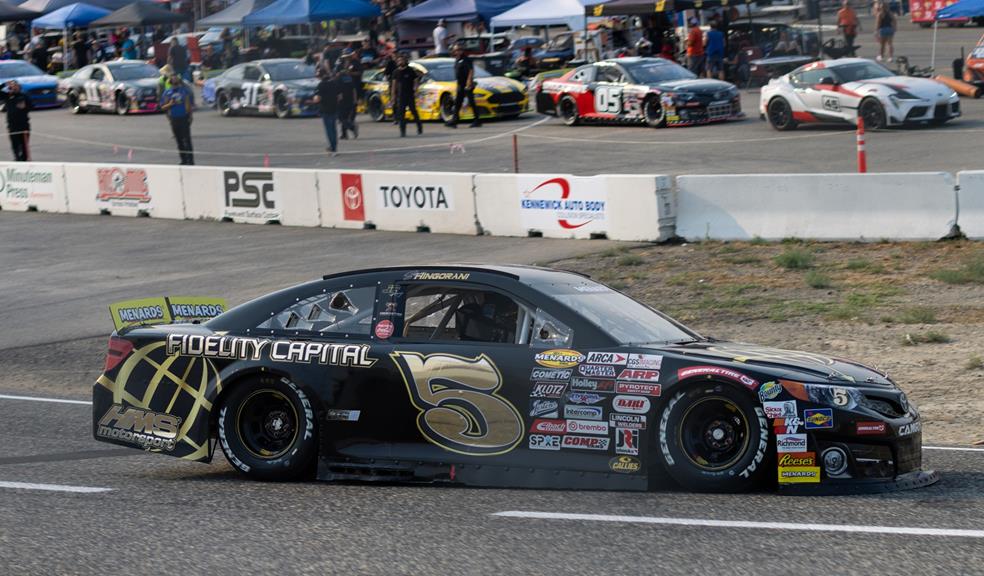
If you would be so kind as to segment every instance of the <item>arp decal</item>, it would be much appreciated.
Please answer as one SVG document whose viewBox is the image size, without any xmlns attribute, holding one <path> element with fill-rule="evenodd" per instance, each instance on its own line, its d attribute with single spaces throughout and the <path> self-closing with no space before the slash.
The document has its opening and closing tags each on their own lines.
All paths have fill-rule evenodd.
<svg viewBox="0 0 984 576">
<path fill-rule="evenodd" d="M 534 360 L 540 365 L 549 368 L 570 368 L 575 366 L 584 361 L 585 356 L 579 352 L 573 350 L 563 349 L 554 349 L 539 353 L 534 356 Z"/>
<path fill-rule="evenodd" d="M 489 456 L 509 452 L 523 439 L 523 420 L 516 408 L 505 399 L 496 393 L 502 385 L 501 374 L 487 355 L 481 354 L 474 358 L 467 358 L 445 354 L 424 355 L 420 353 L 396 351 L 391 354 L 404 379 L 411 401 L 418 410 L 417 425 L 421 433 L 429 442 L 453 452 L 479 456 Z"/>
<path fill-rule="evenodd" d="M 626 368 L 621 371 L 618 376 L 618 380 L 623 381 L 654 382 L 658 382 L 660 377 L 660 373 L 658 370 L 636 369 Z"/>
<path fill-rule="evenodd" d="M 725 368 L 716 366 L 695 366 L 697 367 L 682 368 L 678 370 L 678 380 L 682 380 L 700 376 L 706 376 L 707 378 L 720 377 L 738 382 L 751 389 L 755 388 L 759 385 L 757 381 L 739 372 Z"/>
</svg>

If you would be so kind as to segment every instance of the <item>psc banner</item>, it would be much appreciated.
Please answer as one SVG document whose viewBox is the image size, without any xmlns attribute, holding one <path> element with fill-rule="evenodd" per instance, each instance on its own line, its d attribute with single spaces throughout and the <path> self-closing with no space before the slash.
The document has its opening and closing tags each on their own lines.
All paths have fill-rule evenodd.
<svg viewBox="0 0 984 576">
<path fill-rule="evenodd" d="M 148 325 L 191 322 L 208 320 L 222 313 L 228 308 L 225 299 L 219 298 L 175 296 L 177 297 L 156 297 L 125 301 L 109 305 L 115 330 L 141 325 Z"/>
</svg>

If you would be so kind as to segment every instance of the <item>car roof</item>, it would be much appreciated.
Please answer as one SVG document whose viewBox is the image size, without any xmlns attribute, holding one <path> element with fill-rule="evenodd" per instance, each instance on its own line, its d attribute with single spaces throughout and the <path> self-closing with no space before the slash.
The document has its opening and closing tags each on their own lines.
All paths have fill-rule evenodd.
<svg viewBox="0 0 984 576">
<path fill-rule="evenodd" d="M 840 66 L 861 63 L 872 63 L 872 60 L 863 58 L 843 58 L 839 59 L 829 59 L 820 61 L 826 68 L 835 68 Z"/>
<path fill-rule="evenodd" d="M 258 64 L 263 65 L 267 64 L 284 63 L 294 63 L 303 62 L 303 59 L 295 58 L 272 58 L 266 59 L 254 60 L 243 64 Z"/>
<path fill-rule="evenodd" d="M 455 271 L 496 274 L 512 278 L 527 283 L 556 282 L 569 276 L 568 280 L 585 279 L 590 277 L 579 273 L 534 266 L 509 264 L 498 264 L 494 265 L 461 263 L 459 264 L 435 265 L 422 265 L 416 266 L 408 265 L 368 268 L 330 274 L 323 276 L 324 280 L 340 278 L 355 275 L 392 272 L 411 271 Z"/>
</svg>

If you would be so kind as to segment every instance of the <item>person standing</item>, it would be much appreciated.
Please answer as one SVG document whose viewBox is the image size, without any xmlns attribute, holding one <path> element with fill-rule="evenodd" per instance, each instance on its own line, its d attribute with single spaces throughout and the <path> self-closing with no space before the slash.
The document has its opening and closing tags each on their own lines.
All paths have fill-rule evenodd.
<svg viewBox="0 0 984 576">
<path fill-rule="evenodd" d="M 698 77 L 703 75 L 704 61 L 704 49 L 703 34 L 696 18 L 690 18 L 690 28 L 686 42 L 687 67 Z"/>
<path fill-rule="evenodd" d="M 319 108 L 328 144 L 327 150 L 333 156 L 337 155 L 337 127 L 339 103 L 340 97 L 338 80 L 326 62 L 322 64 L 323 71 L 317 88 Z"/>
<path fill-rule="evenodd" d="M 383 65 L 383 73 L 388 83 L 388 96 L 391 107 L 395 110 L 397 103 L 396 92 L 396 85 L 395 76 L 397 68 L 397 58 L 391 53 L 386 56 Z M 399 123 L 398 119 L 394 113 L 392 121 L 394 125 Z"/>
<path fill-rule="evenodd" d="M 355 121 L 359 87 L 352 67 L 351 65 L 341 70 L 338 77 L 339 93 L 340 91 L 338 113 L 341 126 L 341 139 L 344 140 L 348 138 L 348 132 L 352 132 L 354 138 L 358 138 L 358 128 Z"/>
<path fill-rule="evenodd" d="M 76 69 L 84 67 L 88 64 L 88 45 L 82 32 L 76 31 L 73 36 L 71 46 L 73 57 L 73 65 Z"/>
<path fill-rule="evenodd" d="M 442 56 L 447 55 L 447 38 L 448 34 L 445 21 L 443 18 L 438 21 L 437 26 L 433 29 L 434 53 L 435 55 Z"/>
<path fill-rule="evenodd" d="M 187 50 L 183 47 L 176 36 L 171 40 L 168 52 L 167 62 L 171 67 L 175 74 L 182 77 L 182 79 L 190 79 L 189 70 L 189 60 Z"/>
<path fill-rule="evenodd" d="M 880 48 L 879 54 L 877 58 L 879 61 L 886 60 L 886 51 L 887 53 L 887 61 L 890 62 L 894 60 L 894 49 L 893 42 L 896 26 L 896 19 L 895 15 L 890 9 L 888 3 L 883 1 L 879 3 L 876 13 L 876 25 Z"/>
<path fill-rule="evenodd" d="M 719 22 L 715 20 L 706 34 L 706 47 L 705 47 L 707 62 L 706 70 L 708 78 L 717 78 L 721 80 L 725 79 L 724 61 L 725 55 L 725 37 L 719 28 Z"/>
<path fill-rule="evenodd" d="M 855 50 L 854 43 L 859 27 L 859 21 L 855 12 L 850 6 L 849 0 L 843 0 L 841 9 L 837 12 L 837 26 L 841 29 L 843 36 L 847 55 L 855 56 Z"/>
<path fill-rule="evenodd" d="M 474 94 L 475 83 L 474 78 L 474 65 L 472 59 L 466 55 L 460 44 L 455 44 L 452 50 L 455 60 L 454 66 L 455 70 L 456 86 L 453 115 L 451 121 L 447 126 L 456 129 L 460 116 L 460 112 L 464 101 L 467 97 L 473 115 L 473 120 L 469 127 L 480 127 L 481 123 L 478 109 L 475 103 Z"/>
<path fill-rule="evenodd" d="M 138 51 L 136 45 L 128 30 L 123 33 L 123 39 L 121 45 L 122 56 L 124 60 L 136 60 L 138 57 Z"/>
<path fill-rule="evenodd" d="M 7 124 L 10 140 L 15 161 L 30 161 L 29 143 L 30 127 L 29 112 L 31 108 L 30 100 L 21 90 L 20 84 L 14 79 L 6 83 L 4 89 L 0 91 L 0 102 L 4 102 L 7 119 Z"/>
<path fill-rule="evenodd" d="M 401 137 L 406 137 L 406 115 L 408 108 L 416 123 L 418 136 L 423 133 L 423 126 L 416 105 L 415 99 L 420 76 L 416 68 L 410 67 L 406 54 L 399 55 L 397 67 L 393 74 L 393 79 L 395 87 L 396 103 L 394 107 L 394 117 L 399 124 Z"/>
<path fill-rule="evenodd" d="M 161 109 L 167 114 L 179 153 L 181 165 L 194 165 L 193 149 L 191 135 L 192 113 L 194 105 L 194 97 L 192 91 L 185 85 L 181 76 L 176 71 L 171 75 L 170 86 L 163 92 Z"/>
</svg>

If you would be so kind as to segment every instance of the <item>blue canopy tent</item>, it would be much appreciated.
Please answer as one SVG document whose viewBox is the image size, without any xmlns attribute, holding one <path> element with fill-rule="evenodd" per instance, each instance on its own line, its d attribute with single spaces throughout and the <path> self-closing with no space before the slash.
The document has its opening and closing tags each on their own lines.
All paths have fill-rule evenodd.
<svg viewBox="0 0 984 576">
<path fill-rule="evenodd" d="M 396 15 L 396 21 L 436 21 L 442 19 L 449 21 L 464 22 L 482 20 L 487 22 L 493 17 L 522 4 L 524 0 L 428 0 Z"/>
<path fill-rule="evenodd" d="M 933 25 L 934 29 L 932 51 L 932 67 L 935 71 L 936 44 L 938 25 L 939 20 L 948 20 L 980 17 L 984 16 L 984 0 L 961 0 L 936 12 Z"/>
<path fill-rule="evenodd" d="M 243 20 L 243 26 L 288 25 L 318 22 L 337 19 L 358 18 L 370 18 L 380 15 L 379 7 L 365 0 L 278 0 L 265 8 L 261 9 L 246 16 Z"/>
<path fill-rule="evenodd" d="M 29 0 L 19 4 L 20 8 L 31 10 L 44 14 L 50 13 L 66 6 L 77 3 L 79 0 Z M 86 4 L 111 10 L 116 10 L 132 3 L 134 0 L 89 0 Z"/>
<path fill-rule="evenodd" d="M 91 23 L 111 13 L 110 10 L 84 3 L 74 3 L 58 9 L 32 21 L 31 28 L 63 30 L 62 57 L 63 69 L 67 70 L 68 63 L 66 55 L 69 44 L 68 37 L 68 29 L 86 27 Z"/>
</svg>

